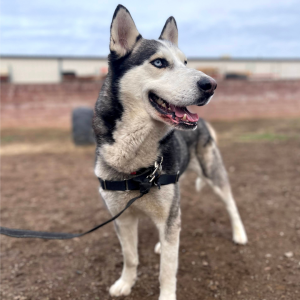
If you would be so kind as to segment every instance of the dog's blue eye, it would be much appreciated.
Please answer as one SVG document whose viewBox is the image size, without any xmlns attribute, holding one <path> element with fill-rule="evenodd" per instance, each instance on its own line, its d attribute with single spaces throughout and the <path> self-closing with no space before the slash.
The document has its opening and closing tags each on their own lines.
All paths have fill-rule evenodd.
<svg viewBox="0 0 300 300">
<path fill-rule="evenodd" d="M 156 59 L 150 63 L 152 64 L 152 65 L 158 68 L 166 68 L 168 66 L 168 62 L 164 59 Z"/>
<path fill-rule="evenodd" d="M 159 59 L 157 59 L 153 62 L 154 66 L 158 67 L 162 67 L 163 64 L 161 60 Z"/>
</svg>

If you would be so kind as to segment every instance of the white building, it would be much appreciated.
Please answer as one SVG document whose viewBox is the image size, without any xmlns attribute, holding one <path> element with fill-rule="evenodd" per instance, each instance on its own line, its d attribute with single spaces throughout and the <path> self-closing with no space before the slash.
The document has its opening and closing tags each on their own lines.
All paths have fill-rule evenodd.
<svg viewBox="0 0 300 300">
<path fill-rule="evenodd" d="M 107 74 L 107 57 L 61 57 L 7 56 L 1 56 L 0 69 L 1 80 L 6 80 L 10 82 L 18 84 L 39 83 L 58 83 L 68 78 L 78 78 L 90 80 Z M 247 75 L 251 80 L 262 79 L 300 79 L 300 59 L 248 59 L 214 58 L 191 58 L 187 60 L 189 67 L 204 71 L 204 72 L 217 77 L 223 77 L 227 74 L 234 74 Z"/>
</svg>

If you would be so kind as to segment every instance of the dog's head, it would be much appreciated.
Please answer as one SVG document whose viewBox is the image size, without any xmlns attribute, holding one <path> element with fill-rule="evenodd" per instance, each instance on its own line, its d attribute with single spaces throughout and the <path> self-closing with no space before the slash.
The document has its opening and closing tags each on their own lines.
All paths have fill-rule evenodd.
<svg viewBox="0 0 300 300">
<path fill-rule="evenodd" d="M 114 14 L 111 26 L 109 68 L 111 79 L 115 82 L 114 87 L 117 91 L 119 97 L 124 109 L 130 109 L 132 108 L 142 110 L 156 120 L 166 123 L 179 129 L 195 129 L 197 125 L 198 115 L 190 112 L 186 107 L 193 105 L 201 106 L 207 104 L 213 95 L 217 85 L 215 80 L 201 72 L 187 67 L 187 58 L 178 47 L 178 31 L 175 19 L 171 17 L 167 20 L 158 40 L 148 40 L 143 38 L 138 31 L 132 18 L 128 10 L 120 4 Z"/>
</svg>

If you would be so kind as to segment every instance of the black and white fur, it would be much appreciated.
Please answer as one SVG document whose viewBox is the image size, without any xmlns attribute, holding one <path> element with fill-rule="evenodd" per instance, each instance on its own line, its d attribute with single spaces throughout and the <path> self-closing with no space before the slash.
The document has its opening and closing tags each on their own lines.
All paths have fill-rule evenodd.
<svg viewBox="0 0 300 300">
<path fill-rule="evenodd" d="M 153 166 L 159 156 L 163 156 L 163 173 L 175 175 L 179 169 L 181 173 L 188 169 L 195 171 L 203 182 L 207 182 L 220 197 L 225 204 L 231 220 L 234 243 L 245 244 L 248 240 L 232 195 L 228 177 L 216 144 L 214 131 L 202 118 L 195 124 L 181 120 L 176 123 L 173 117 L 165 118 L 165 113 L 150 99 L 163 99 L 168 106 L 185 107 L 191 105 L 205 105 L 210 99 L 217 84 L 212 79 L 203 73 L 186 67 L 186 57 L 178 48 L 178 31 L 174 17 L 168 19 L 158 40 L 146 40 L 140 35 L 128 10 L 119 4 L 114 14 L 111 26 L 109 71 L 96 104 L 93 125 L 97 143 L 95 173 L 99 177 L 106 180 L 120 180 L 132 178 L 132 172 Z M 155 251 L 161 255 L 160 274 L 160 293 L 159 300 L 176 300 L 176 276 L 178 261 L 179 235 L 181 226 L 180 215 L 180 193 L 178 184 L 169 184 L 158 189 L 154 187 L 142 198 L 137 201 L 120 217 L 114 222 L 122 248 L 124 259 L 122 275 L 110 288 L 110 295 L 115 296 L 128 295 L 137 278 L 138 254 L 137 250 L 138 238 L 137 230 L 139 217 L 145 215 L 152 219 L 158 229 L 160 242 L 155 246 Z M 100 189 L 100 193 L 112 215 L 116 214 L 123 209 L 128 201 L 140 193 L 136 191 L 111 191 Z M 210 82 L 213 88 L 209 90 L 203 87 L 203 82 Z M 160 65 L 157 59 L 163 62 L 163 66 L 158 68 L 153 64 Z M 153 92 L 156 96 L 151 98 Z"/>
</svg>

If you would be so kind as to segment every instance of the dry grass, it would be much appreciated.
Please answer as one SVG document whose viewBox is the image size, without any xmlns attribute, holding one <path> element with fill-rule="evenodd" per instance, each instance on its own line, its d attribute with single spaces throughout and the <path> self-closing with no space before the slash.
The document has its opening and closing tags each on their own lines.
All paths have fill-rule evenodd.
<svg viewBox="0 0 300 300">
<path fill-rule="evenodd" d="M 71 132 L 66 129 L 53 129 L 45 128 L 19 129 L 14 128 L 10 129 L 3 129 L 1 132 L 1 142 L 0 155 L 12 155 L 42 153 L 67 153 L 93 151 L 95 146 L 81 147 L 76 147 L 72 140 Z M 217 130 L 218 140 L 221 144 L 225 144 L 235 142 L 253 142 L 276 141 L 285 141 L 291 139 L 296 139 L 300 138 L 300 119 L 285 119 L 281 120 L 256 120 L 236 121 L 228 122 L 224 121 L 220 122 L 212 122 L 213 127 Z"/>
<path fill-rule="evenodd" d="M 1 131 L 1 142 L 0 155 L 17 155 L 24 154 L 47 153 L 73 153 L 80 152 L 93 151 L 95 147 L 94 146 L 78 147 L 74 145 L 70 131 L 65 129 L 20 129 L 5 129 Z"/>
</svg>

